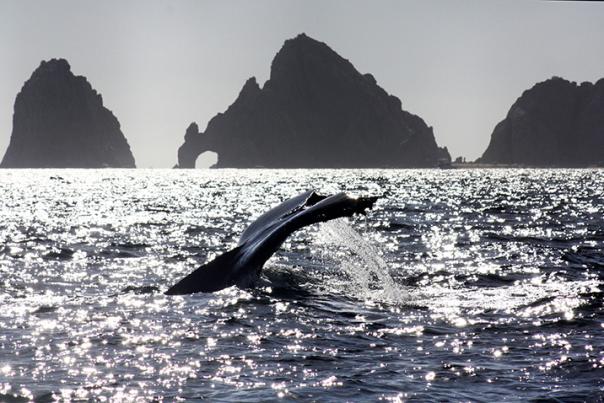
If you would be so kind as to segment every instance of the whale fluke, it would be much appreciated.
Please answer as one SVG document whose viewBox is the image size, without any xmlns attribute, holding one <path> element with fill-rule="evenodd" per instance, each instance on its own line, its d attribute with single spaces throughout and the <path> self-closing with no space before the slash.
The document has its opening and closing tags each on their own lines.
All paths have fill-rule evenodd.
<svg viewBox="0 0 604 403">
<path fill-rule="evenodd" d="M 352 198 L 343 193 L 327 196 L 320 195 L 311 190 L 292 198 L 287 200 L 265 213 L 250 224 L 242 234 L 237 247 L 221 255 L 200 267 L 185 277 L 166 291 L 166 295 L 179 295 L 200 292 L 214 292 L 235 285 L 241 288 L 246 288 L 252 286 L 258 278 L 264 264 L 282 244 L 290 234 L 303 227 L 316 223 L 328 221 L 340 217 L 349 217 L 355 214 L 365 214 L 367 209 L 371 209 L 378 197 L 368 197 Z"/>
</svg>

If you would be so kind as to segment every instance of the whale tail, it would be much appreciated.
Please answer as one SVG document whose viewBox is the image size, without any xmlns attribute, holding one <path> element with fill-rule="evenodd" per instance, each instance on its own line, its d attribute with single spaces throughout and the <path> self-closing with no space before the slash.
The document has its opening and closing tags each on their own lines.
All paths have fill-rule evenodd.
<svg viewBox="0 0 604 403">
<path fill-rule="evenodd" d="M 246 287 L 252 284 L 254 279 L 258 277 L 263 265 L 280 246 L 290 234 L 306 226 L 342 217 L 349 217 L 355 214 L 365 214 L 367 209 L 371 209 L 378 197 L 369 197 L 351 198 L 343 193 L 330 196 L 321 196 L 312 191 L 308 191 L 283 202 L 258 218 L 244 231 L 236 248 L 218 257 L 206 264 L 198 268 L 169 289 L 165 294 L 172 295 L 188 294 L 199 292 L 214 292 L 235 285 L 242 287 Z"/>
<path fill-rule="evenodd" d="M 242 246 L 239 246 L 217 257 L 213 260 L 199 267 L 170 288 L 164 293 L 167 295 L 178 295 L 189 294 L 199 292 L 214 292 L 231 286 L 235 284 L 237 278 L 233 278 L 233 271 L 230 269 L 235 266 L 241 255 Z"/>
</svg>

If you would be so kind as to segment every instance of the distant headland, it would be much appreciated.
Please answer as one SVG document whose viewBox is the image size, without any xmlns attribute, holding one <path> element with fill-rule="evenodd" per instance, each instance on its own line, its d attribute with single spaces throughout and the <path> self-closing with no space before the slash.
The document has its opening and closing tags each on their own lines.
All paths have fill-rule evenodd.
<svg viewBox="0 0 604 403">
<path fill-rule="evenodd" d="M 558 77 L 554 77 L 543 82 L 538 83 L 522 94 L 511 107 L 506 117 L 494 128 L 489 146 L 477 163 L 482 164 L 502 164 L 518 166 L 545 167 L 577 167 L 604 166 L 604 78 L 593 84 L 585 81 L 579 85 Z"/>
<path fill-rule="evenodd" d="M 106 167 L 135 168 L 135 161 L 127 141 L 120 129 L 120 124 L 111 111 L 104 107 L 102 97 L 92 87 L 85 77 L 73 75 L 68 61 L 61 59 L 53 59 L 48 61 L 43 61 L 23 86 L 15 101 L 12 132 L 9 145 L 0 166 L 4 168 L 101 168 Z"/>
<path fill-rule="evenodd" d="M 178 168 L 194 168 L 197 157 L 206 150 L 219 154 L 215 167 L 318 168 L 405 167 L 436 167 L 442 161 L 451 161 L 447 148 L 440 148 L 436 143 L 432 129 L 421 118 L 402 109 L 400 100 L 380 87 L 372 75 L 359 73 L 351 63 L 340 56 L 324 43 L 301 34 L 286 41 L 272 62 L 270 78 L 261 88 L 254 77 L 247 80 L 235 102 L 224 112 L 212 117 L 204 133 L 199 133 L 197 124 L 191 124 L 186 132 L 184 144 L 178 149 Z"/>
</svg>

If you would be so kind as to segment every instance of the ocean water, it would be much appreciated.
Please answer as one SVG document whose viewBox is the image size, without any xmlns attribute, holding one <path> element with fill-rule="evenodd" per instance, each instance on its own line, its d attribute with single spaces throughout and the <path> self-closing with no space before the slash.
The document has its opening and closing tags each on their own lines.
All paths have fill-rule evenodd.
<svg viewBox="0 0 604 403">
<path fill-rule="evenodd" d="M 602 401 L 604 397 L 604 170 L 0 170 L 0 401 L 107 400 L 172 401 L 202 399 L 228 402 L 299 401 Z M 274 205 L 307 189 L 382 196 L 368 216 L 339 220 L 306 228 L 293 235 L 266 265 L 259 287 L 252 290 L 227 289 L 214 294 L 164 296 L 165 289 L 204 262 L 233 247 L 251 220 Z"/>
</svg>

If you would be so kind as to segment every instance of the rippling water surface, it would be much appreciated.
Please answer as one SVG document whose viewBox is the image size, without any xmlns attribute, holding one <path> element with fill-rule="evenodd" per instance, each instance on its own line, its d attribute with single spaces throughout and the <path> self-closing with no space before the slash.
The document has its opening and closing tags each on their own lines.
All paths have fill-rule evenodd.
<svg viewBox="0 0 604 403">
<path fill-rule="evenodd" d="M 307 400 L 377 401 L 475 400 L 482 401 L 557 399 L 561 402 L 604 399 L 604 319 L 602 283 L 604 276 L 604 170 L 216 170 L 0 170 L 0 400 L 106 399 L 145 400 L 207 399 L 212 401 Z M 163 295 L 167 287 L 212 257 L 233 247 L 251 219 L 283 200 L 311 188 L 321 191 L 383 196 L 369 215 L 310 227 L 292 236 L 265 267 L 261 287 L 251 290 L 228 289 L 218 293 L 171 297 Z"/>
</svg>

